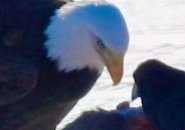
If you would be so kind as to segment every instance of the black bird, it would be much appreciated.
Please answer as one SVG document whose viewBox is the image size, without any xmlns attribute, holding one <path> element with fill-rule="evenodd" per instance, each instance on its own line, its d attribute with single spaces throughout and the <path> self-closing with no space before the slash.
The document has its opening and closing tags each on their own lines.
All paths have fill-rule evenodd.
<svg viewBox="0 0 185 130">
<path fill-rule="evenodd" d="M 53 130 L 57 124 L 76 103 L 82 97 L 89 91 L 101 73 L 105 65 L 109 71 L 115 85 L 118 84 L 121 79 L 123 71 L 123 57 L 127 49 L 128 43 L 128 33 L 124 18 L 117 7 L 105 1 L 97 2 L 71 2 L 67 3 L 60 0 L 0 0 L 0 87 L 0 130 Z"/>
<path fill-rule="evenodd" d="M 139 96 L 141 97 L 142 101 L 143 108 L 149 120 L 160 130 L 185 130 L 185 72 L 172 67 L 165 64 L 157 60 L 149 60 L 139 65 L 139 66 L 133 74 L 135 82 L 135 87 L 133 90 L 133 99 Z"/>
</svg>

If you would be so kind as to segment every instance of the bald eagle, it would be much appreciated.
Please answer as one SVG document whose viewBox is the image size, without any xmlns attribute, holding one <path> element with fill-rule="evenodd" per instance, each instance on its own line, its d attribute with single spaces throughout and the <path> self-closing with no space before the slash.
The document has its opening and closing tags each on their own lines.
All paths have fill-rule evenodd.
<svg viewBox="0 0 185 130">
<path fill-rule="evenodd" d="M 60 0 L 0 0 L 0 87 L 0 130 L 42 130 L 51 130 L 55 128 L 57 124 L 76 103 L 82 97 L 89 91 L 100 75 L 105 65 L 110 73 L 114 86 L 120 82 L 123 72 L 123 59 L 128 46 L 128 32 L 126 24 L 123 17 L 118 8 L 112 4 L 105 1 L 97 2 L 93 1 L 89 2 L 71 2 L 67 3 Z"/>
</svg>

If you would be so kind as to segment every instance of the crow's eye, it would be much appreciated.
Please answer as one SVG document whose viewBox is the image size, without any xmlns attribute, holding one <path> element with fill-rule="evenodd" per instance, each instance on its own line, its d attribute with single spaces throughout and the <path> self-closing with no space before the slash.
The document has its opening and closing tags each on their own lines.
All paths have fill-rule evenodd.
<svg viewBox="0 0 185 130">
<path fill-rule="evenodd" d="M 97 43 L 100 48 L 105 49 L 106 48 L 102 40 L 98 40 Z"/>
</svg>

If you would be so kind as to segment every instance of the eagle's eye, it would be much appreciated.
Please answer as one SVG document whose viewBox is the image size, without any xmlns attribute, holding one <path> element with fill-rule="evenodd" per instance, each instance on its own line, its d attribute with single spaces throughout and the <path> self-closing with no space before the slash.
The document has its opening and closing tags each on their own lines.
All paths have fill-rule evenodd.
<svg viewBox="0 0 185 130">
<path fill-rule="evenodd" d="M 102 40 L 98 40 L 97 43 L 100 48 L 105 49 L 106 48 Z"/>
</svg>

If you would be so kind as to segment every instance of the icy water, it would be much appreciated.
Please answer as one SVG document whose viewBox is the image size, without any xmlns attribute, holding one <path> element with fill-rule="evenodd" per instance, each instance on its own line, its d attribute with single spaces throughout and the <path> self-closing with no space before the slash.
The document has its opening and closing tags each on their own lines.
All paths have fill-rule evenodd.
<svg viewBox="0 0 185 130">
<path fill-rule="evenodd" d="M 100 78 L 91 91 L 82 99 L 60 124 L 59 127 L 62 128 L 65 124 L 70 122 L 74 120 L 82 112 L 88 110 L 96 109 L 98 106 L 108 110 L 114 109 L 118 103 L 126 100 L 130 100 L 132 85 L 133 87 L 133 82 L 132 73 L 136 68 L 138 64 L 148 59 L 154 58 L 162 61 L 177 68 L 185 70 L 185 0 L 113 0 L 109 0 L 118 6 L 122 12 L 126 20 L 129 29 L 130 35 L 130 43 L 128 51 L 126 56 L 125 63 L 125 72 L 124 77 L 121 83 L 117 86 L 112 86 L 112 83 L 106 69 L 105 70 Z"/>
</svg>

